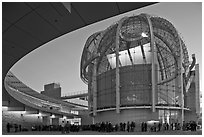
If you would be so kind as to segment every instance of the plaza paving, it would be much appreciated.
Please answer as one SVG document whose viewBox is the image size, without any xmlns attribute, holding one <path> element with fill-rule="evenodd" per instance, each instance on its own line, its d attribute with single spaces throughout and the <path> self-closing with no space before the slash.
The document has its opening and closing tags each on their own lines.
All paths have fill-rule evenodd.
<svg viewBox="0 0 204 137">
<path fill-rule="evenodd" d="M 168 131 L 152 132 L 109 132 L 111 133 L 104 132 L 88 131 L 72 132 L 71 132 L 67 134 L 62 134 L 61 132 L 53 131 L 34 131 L 18 132 L 6 133 L 2 135 L 202 135 L 202 131 L 201 130 L 199 131 L 193 131 L 195 132 L 191 131 Z"/>
</svg>

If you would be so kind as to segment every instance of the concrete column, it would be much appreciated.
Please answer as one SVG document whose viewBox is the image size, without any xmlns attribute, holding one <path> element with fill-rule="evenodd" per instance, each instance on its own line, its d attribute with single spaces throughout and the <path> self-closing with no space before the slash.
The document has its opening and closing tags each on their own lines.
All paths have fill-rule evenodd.
<svg viewBox="0 0 204 137">
<path fill-rule="evenodd" d="M 120 82 L 119 67 L 119 33 L 118 35 L 119 31 L 117 31 L 116 38 L 116 113 L 120 113 L 120 109 L 119 111 L 120 107 Z"/>
<path fill-rule="evenodd" d="M 51 124 L 51 120 L 50 116 L 44 116 L 42 117 L 43 125 L 50 125 Z"/>
<path fill-rule="evenodd" d="M 91 71 L 92 65 L 91 63 L 88 67 L 89 70 L 88 71 L 89 74 L 88 74 L 90 82 L 89 80 L 88 85 L 88 108 L 89 112 L 93 111 L 91 110 L 92 106 L 92 102 L 93 104 L 92 99 L 92 76 Z"/>
<path fill-rule="evenodd" d="M 125 17 L 121 19 L 118 23 L 118 25 L 116 35 L 116 45 L 115 49 L 116 53 L 116 113 L 120 113 L 120 81 L 119 66 L 119 54 L 120 38 L 120 34 L 119 36 L 120 32 L 120 29 L 122 25 L 123 21 L 128 17 Z"/>
<path fill-rule="evenodd" d="M 155 112 L 155 97 L 156 91 L 155 93 L 156 85 L 157 84 L 155 78 L 156 74 L 155 73 L 156 69 L 155 66 L 156 62 L 155 57 L 156 59 L 155 50 L 154 37 L 152 24 L 150 18 L 150 16 L 146 14 L 145 15 L 146 19 L 147 19 L 150 31 L 150 40 L 151 54 L 152 72 L 151 70 L 152 76 L 151 74 L 152 78 L 152 112 Z"/>
<path fill-rule="evenodd" d="M 59 118 L 52 118 L 51 121 L 52 119 L 52 123 L 50 124 L 55 125 L 59 125 Z"/>
<path fill-rule="evenodd" d="M 96 58 L 94 61 L 93 68 L 92 82 L 92 86 L 93 88 L 92 87 L 93 93 L 93 116 L 96 116 L 97 106 L 97 63 Z"/>
<path fill-rule="evenodd" d="M 195 105 L 196 109 L 196 114 L 200 114 L 200 90 L 199 75 L 199 64 L 196 64 L 195 67 L 195 103 L 196 107 Z"/>
<path fill-rule="evenodd" d="M 182 64 L 183 56 L 183 50 L 180 37 L 178 35 L 179 39 L 180 53 L 179 65 L 180 71 L 180 83 L 181 97 L 181 126 L 183 126 L 184 116 L 184 96 L 183 91 L 184 93 L 183 88 L 183 68 Z"/>
</svg>

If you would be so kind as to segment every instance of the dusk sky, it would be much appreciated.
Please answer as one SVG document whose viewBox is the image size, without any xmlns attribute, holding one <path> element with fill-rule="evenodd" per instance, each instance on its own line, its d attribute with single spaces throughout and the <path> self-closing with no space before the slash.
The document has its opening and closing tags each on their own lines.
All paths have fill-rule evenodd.
<svg viewBox="0 0 204 137">
<path fill-rule="evenodd" d="M 133 11 L 110 18 L 85 27 L 69 33 L 51 41 L 30 53 L 20 60 L 12 67 L 11 71 L 24 83 L 28 86 L 37 91 L 42 91 L 45 84 L 56 82 L 60 83 L 62 90 L 62 95 L 71 92 L 79 91 L 88 89 L 87 85 L 83 83 L 80 77 L 80 62 L 83 48 L 86 41 L 88 37 L 94 33 L 105 29 L 112 24 L 117 21 L 121 18 L 125 16 L 139 15 L 141 13 L 147 13 L 151 15 L 156 15 L 166 19 L 172 23 L 181 35 L 187 47 L 190 59 L 191 61 L 191 54 L 195 53 L 197 61 L 200 65 L 200 80 L 202 81 L 202 2 L 192 3 L 189 2 L 185 3 L 166 3 L 160 3 L 137 10 Z M 200 86 L 200 90 L 203 91 L 201 83 Z"/>
</svg>

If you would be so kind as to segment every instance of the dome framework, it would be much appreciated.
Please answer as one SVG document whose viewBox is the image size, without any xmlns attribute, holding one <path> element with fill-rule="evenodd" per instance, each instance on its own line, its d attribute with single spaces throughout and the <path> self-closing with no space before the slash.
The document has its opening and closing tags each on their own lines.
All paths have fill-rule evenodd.
<svg viewBox="0 0 204 137">
<path fill-rule="evenodd" d="M 117 114 L 125 107 L 135 107 L 148 106 L 154 113 L 159 106 L 177 107 L 184 111 L 183 94 L 182 85 L 181 68 L 186 74 L 189 70 L 189 59 L 187 49 L 177 30 L 170 22 L 163 18 L 155 16 L 151 16 L 145 13 L 135 16 L 125 17 L 120 20 L 103 31 L 96 32 L 88 38 L 84 47 L 81 59 L 81 79 L 88 84 L 89 100 L 89 108 L 90 112 L 93 116 L 105 109 L 115 109 Z"/>
</svg>

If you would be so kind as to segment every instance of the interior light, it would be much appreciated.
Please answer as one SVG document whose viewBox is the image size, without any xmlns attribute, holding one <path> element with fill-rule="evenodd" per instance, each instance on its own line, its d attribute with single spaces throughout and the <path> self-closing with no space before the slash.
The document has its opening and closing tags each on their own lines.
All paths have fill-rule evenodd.
<svg viewBox="0 0 204 137">
<path fill-rule="evenodd" d="M 8 107 L 6 106 L 2 106 L 2 111 L 3 111 L 6 110 L 4 111 L 8 110 Z"/>
<path fill-rule="evenodd" d="M 56 115 L 52 114 L 51 118 L 55 118 L 55 116 Z"/>
<path fill-rule="evenodd" d="M 141 35 L 143 37 L 148 37 L 146 33 L 142 32 Z"/>
<path fill-rule="evenodd" d="M 64 116 L 63 115 L 63 119 L 66 119 L 68 117 Z"/>
</svg>

